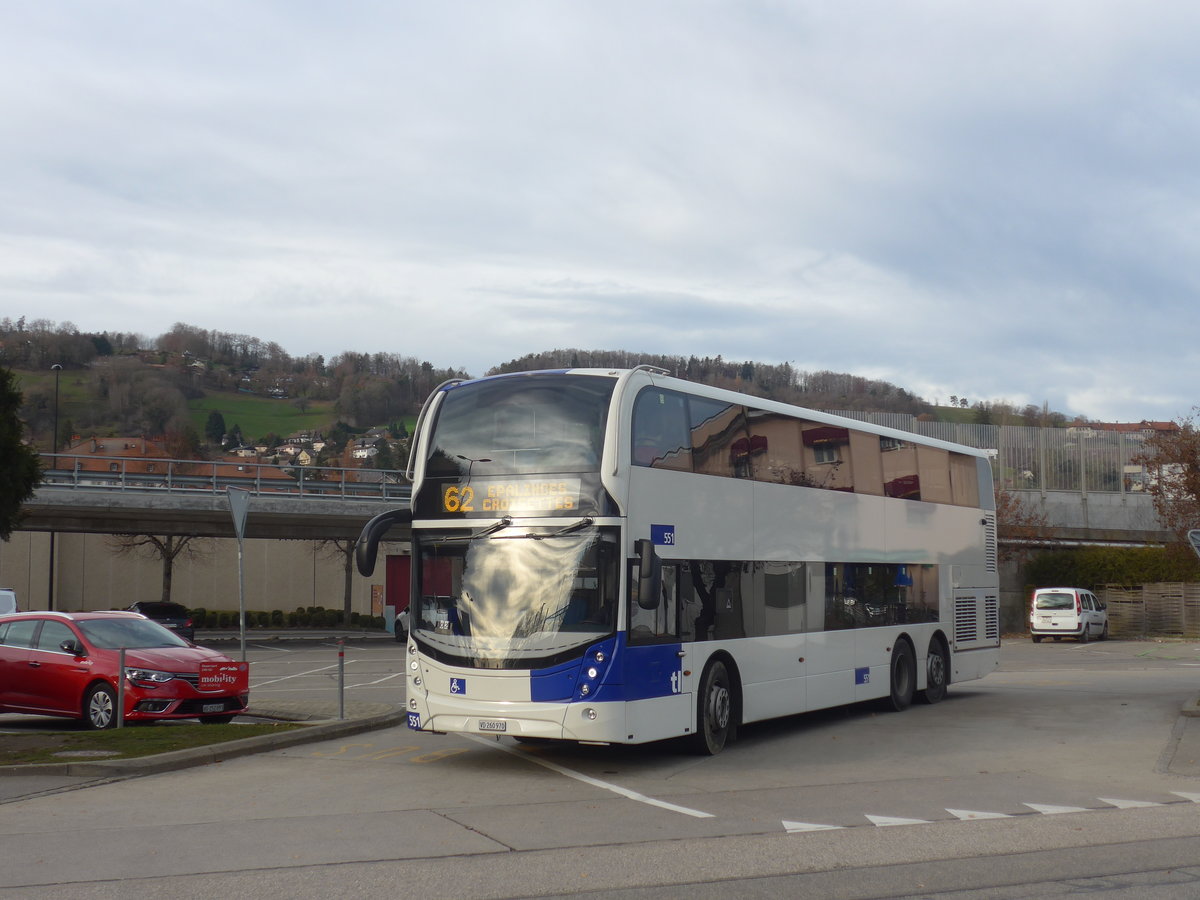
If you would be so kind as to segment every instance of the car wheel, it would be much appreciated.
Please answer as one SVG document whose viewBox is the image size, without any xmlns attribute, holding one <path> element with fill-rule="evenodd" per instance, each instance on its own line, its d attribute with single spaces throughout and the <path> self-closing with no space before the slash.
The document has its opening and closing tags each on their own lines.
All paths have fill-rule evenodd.
<svg viewBox="0 0 1200 900">
<path fill-rule="evenodd" d="M 949 661 L 947 652 L 941 640 L 935 638 L 930 645 L 927 658 L 927 688 L 919 693 L 919 697 L 924 703 L 931 704 L 937 703 L 944 699 L 947 693 L 949 678 Z"/>
<path fill-rule="evenodd" d="M 1034 643 L 1040 643 L 1042 639 L 1042 635 L 1031 635 L 1031 638 Z"/>
<path fill-rule="evenodd" d="M 93 730 L 99 730 L 111 728 L 116 725 L 116 704 L 114 691 L 107 683 L 96 683 L 85 694 L 82 706 L 83 722 L 86 728 Z"/>
<path fill-rule="evenodd" d="M 702 678 L 698 701 L 697 719 L 698 729 L 695 740 L 696 749 L 703 755 L 715 755 L 721 752 L 729 738 L 733 723 L 732 718 L 733 703 L 730 679 L 725 664 L 716 660 L 707 667 Z"/>
<path fill-rule="evenodd" d="M 1062 639 L 1060 635 L 1055 635 L 1052 639 L 1056 642 L 1062 641 L 1060 640 Z"/>
<path fill-rule="evenodd" d="M 902 711 L 910 707 L 914 694 L 916 669 L 912 646 L 905 640 L 898 640 L 892 650 L 890 670 L 890 695 L 887 701 L 893 711 Z"/>
<path fill-rule="evenodd" d="M 1090 639 L 1090 632 L 1088 624 L 1085 622 L 1081 629 L 1078 639 L 1080 643 L 1087 643 Z"/>
<path fill-rule="evenodd" d="M 1102 642 L 1108 640 L 1109 636 L 1109 623 L 1105 621 L 1101 634 L 1099 638 Z"/>
<path fill-rule="evenodd" d="M 216 716 L 209 716 L 201 717 L 199 721 L 203 724 L 228 724 L 232 722 L 236 715 L 218 715 Z"/>
</svg>

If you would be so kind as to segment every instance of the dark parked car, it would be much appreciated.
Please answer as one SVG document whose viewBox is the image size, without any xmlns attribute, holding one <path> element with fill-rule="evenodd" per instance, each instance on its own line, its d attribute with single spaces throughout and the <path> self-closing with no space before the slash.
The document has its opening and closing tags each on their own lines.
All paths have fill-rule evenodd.
<svg viewBox="0 0 1200 900">
<path fill-rule="evenodd" d="M 128 721 L 197 718 L 206 723 L 226 723 L 245 710 L 248 702 L 248 667 L 216 651 L 194 646 L 155 622 L 127 610 L 89 613 L 33 612 L 11 614 L 0 618 L 0 712 L 37 714 L 81 719 L 87 728 L 100 729 L 115 726 L 120 679 L 120 650 L 125 649 L 124 688 L 124 718 Z"/>
<path fill-rule="evenodd" d="M 194 632 L 193 621 L 189 612 L 185 607 L 178 603 L 157 601 L 145 601 L 135 603 L 127 609 L 137 612 L 173 631 L 188 641 L 194 641 Z"/>
</svg>

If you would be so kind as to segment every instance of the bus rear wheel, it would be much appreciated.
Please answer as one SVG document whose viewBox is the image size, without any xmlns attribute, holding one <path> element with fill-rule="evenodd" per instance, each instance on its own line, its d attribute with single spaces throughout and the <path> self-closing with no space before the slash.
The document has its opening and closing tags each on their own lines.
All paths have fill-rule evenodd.
<svg viewBox="0 0 1200 900">
<path fill-rule="evenodd" d="M 698 728 L 695 738 L 695 747 L 702 755 L 715 755 L 721 752 L 729 738 L 732 727 L 732 712 L 733 708 L 731 684 L 727 668 L 723 662 L 714 661 L 705 669 L 698 698 L 697 722 Z"/>
<path fill-rule="evenodd" d="M 890 670 L 890 695 L 888 700 L 891 710 L 902 711 L 910 707 L 914 694 L 916 670 L 914 655 L 911 645 L 905 639 L 897 640 L 892 650 Z"/>
<path fill-rule="evenodd" d="M 919 693 L 920 699 L 927 704 L 937 703 L 944 699 L 947 693 L 949 681 L 949 660 L 947 651 L 943 642 L 936 638 L 930 642 L 927 659 L 927 688 Z"/>
</svg>

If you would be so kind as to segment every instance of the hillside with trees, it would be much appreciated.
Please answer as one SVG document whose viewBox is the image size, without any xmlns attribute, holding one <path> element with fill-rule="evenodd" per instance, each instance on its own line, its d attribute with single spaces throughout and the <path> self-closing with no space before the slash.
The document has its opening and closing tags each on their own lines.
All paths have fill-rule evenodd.
<svg viewBox="0 0 1200 900">
<path fill-rule="evenodd" d="M 446 379 L 479 374 L 439 367 L 411 355 L 346 351 L 327 359 L 319 355 L 293 357 L 275 342 L 178 323 L 156 338 L 125 332 L 83 333 L 69 323 L 0 319 L 0 365 L 16 372 L 24 400 L 20 414 L 36 447 L 49 450 L 57 423 L 59 450 L 75 438 L 122 435 L 152 437 L 162 441 L 173 457 L 192 458 L 216 455 L 234 443 L 266 443 L 271 447 L 296 430 L 318 431 L 344 441 L 375 426 L 402 432 L 433 388 Z M 936 406 L 895 384 L 845 373 L 801 371 L 790 365 L 609 350 L 557 349 L 532 354 L 500 364 L 484 374 L 570 367 L 624 368 L 647 363 L 686 379 L 817 409 L 888 412 L 995 424 L 1064 425 L 1067 417 L 1032 405 L 1019 410 L 1006 404 L 955 398 L 950 408 Z"/>
</svg>

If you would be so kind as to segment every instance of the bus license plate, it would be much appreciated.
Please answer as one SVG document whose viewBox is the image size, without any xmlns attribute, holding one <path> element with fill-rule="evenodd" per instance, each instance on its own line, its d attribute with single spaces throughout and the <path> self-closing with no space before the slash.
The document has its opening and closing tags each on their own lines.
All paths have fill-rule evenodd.
<svg viewBox="0 0 1200 900">
<path fill-rule="evenodd" d="M 225 711 L 225 703 L 210 703 L 202 705 L 201 713 L 217 713 Z"/>
<path fill-rule="evenodd" d="M 506 732 L 506 722 L 502 720 L 479 720 L 479 730 L 487 732 Z"/>
</svg>

